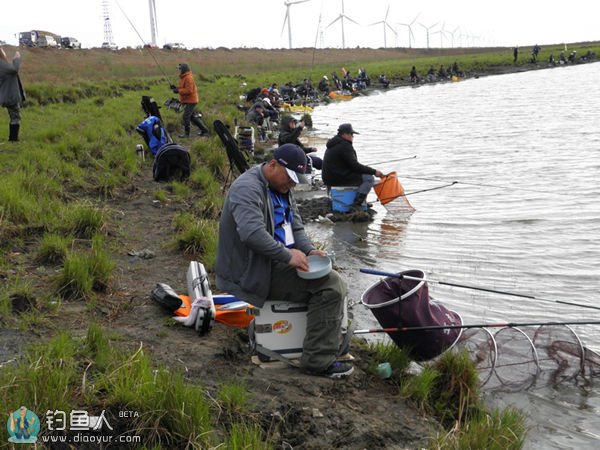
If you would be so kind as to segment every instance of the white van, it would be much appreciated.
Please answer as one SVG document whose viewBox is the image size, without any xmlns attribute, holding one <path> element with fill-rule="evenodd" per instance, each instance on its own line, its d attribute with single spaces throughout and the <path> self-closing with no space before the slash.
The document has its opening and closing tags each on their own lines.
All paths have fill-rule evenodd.
<svg viewBox="0 0 600 450">
<path fill-rule="evenodd" d="M 47 47 L 57 48 L 58 44 L 53 36 L 47 35 L 41 35 L 38 37 L 38 41 L 37 43 L 38 47 L 46 48 Z"/>
</svg>

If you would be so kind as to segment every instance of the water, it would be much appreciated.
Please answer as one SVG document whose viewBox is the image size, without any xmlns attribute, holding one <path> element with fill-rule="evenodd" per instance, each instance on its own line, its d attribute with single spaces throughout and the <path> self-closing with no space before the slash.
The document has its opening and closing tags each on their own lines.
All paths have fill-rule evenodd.
<svg viewBox="0 0 600 450">
<path fill-rule="evenodd" d="M 310 224 L 307 230 L 318 240 L 328 242 L 348 280 L 351 300 L 355 301 L 377 278 L 357 272 L 361 266 L 391 271 L 421 268 L 431 279 L 532 295 L 543 301 L 483 293 L 430 283 L 430 294 L 461 314 L 465 323 L 582 320 L 600 320 L 600 311 L 553 303 L 554 299 L 600 306 L 600 109 L 596 103 L 600 95 L 600 64 L 583 65 L 466 80 L 462 82 L 396 89 L 383 94 L 357 98 L 350 102 L 318 107 L 312 116 L 317 136 L 332 137 L 340 123 L 351 122 L 360 133 L 354 140 L 360 161 L 386 172 L 396 170 L 407 193 L 459 181 L 455 186 L 407 196 L 417 211 L 410 217 L 394 217 L 376 203 L 377 219 L 369 224 L 338 223 L 333 227 Z M 515 405 L 530 415 L 531 430 L 525 448 L 598 448 L 600 444 L 600 380 L 584 390 L 573 385 L 527 393 L 495 395 L 493 401 L 501 405 Z M 585 346 L 600 351 L 600 325 L 575 327 Z M 378 325 L 370 312 L 360 305 L 354 308 L 360 328 Z M 418 155 L 407 161 L 384 163 L 380 162 Z M 421 180 L 408 177 L 428 178 L 441 181 Z"/>
</svg>

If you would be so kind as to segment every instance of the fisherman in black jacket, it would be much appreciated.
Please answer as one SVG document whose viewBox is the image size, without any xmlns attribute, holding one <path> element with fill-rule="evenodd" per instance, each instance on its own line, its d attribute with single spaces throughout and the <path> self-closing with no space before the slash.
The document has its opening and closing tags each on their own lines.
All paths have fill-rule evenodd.
<svg viewBox="0 0 600 450">
<path fill-rule="evenodd" d="M 312 167 L 319 170 L 322 170 L 322 159 L 312 153 L 317 152 L 317 149 L 313 147 L 305 147 L 299 139 L 300 135 L 305 126 L 304 121 L 297 121 L 297 119 L 292 116 L 284 116 L 281 121 L 280 132 L 278 138 L 278 144 L 281 146 L 287 143 L 294 144 L 300 147 L 307 155 L 311 159 Z"/>
<path fill-rule="evenodd" d="M 360 164 L 357 159 L 357 154 L 352 145 L 354 134 L 359 134 L 353 129 L 351 124 L 347 123 L 339 126 L 337 135 L 332 138 L 327 142 L 325 154 L 323 160 L 322 178 L 325 185 L 329 187 L 334 186 L 358 186 L 358 193 L 352 206 L 352 211 L 358 211 L 365 200 L 369 192 L 375 181 L 374 176 L 381 177 L 385 176 L 382 172 L 376 169 Z"/>
</svg>

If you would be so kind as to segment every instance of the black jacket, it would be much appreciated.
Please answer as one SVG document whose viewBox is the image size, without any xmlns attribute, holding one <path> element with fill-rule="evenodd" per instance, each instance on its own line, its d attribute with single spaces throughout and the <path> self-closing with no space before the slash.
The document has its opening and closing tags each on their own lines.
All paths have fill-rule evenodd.
<svg viewBox="0 0 600 450">
<path fill-rule="evenodd" d="M 357 155 L 351 143 L 340 136 L 336 135 L 326 143 L 326 149 L 323 160 L 322 177 L 324 184 L 328 186 L 356 186 L 362 184 L 362 174 L 375 175 L 376 170 L 370 167 L 360 164 L 357 159 Z"/>
<path fill-rule="evenodd" d="M 291 118 L 286 117 L 282 119 L 280 131 L 278 138 L 278 145 L 280 146 L 287 143 L 294 144 L 298 146 L 303 149 L 306 154 L 310 153 L 314 150 L 312 148 L 304 146 L 299 139 L 299 137 L 303 129 L 297 126 L 296 128 L 290 129 L 289 125 Z"/>
</svg>

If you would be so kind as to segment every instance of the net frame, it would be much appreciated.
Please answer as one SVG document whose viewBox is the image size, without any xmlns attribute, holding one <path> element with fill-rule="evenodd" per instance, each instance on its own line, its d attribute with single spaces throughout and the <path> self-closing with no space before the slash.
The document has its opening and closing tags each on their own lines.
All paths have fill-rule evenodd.
<svg viewBox="0 0 600 450">
<path fill-rule="evenodd" d="M 517 327 L 503 327 L 494 334 L 494 338 L 497 346 L 497 357 L 495 367 L 493 380 L 500 383 L 492 386 L 493 389 L 507 391 L 516 391 L 525 390 L 531 387 L 535 382 L 540 371 L 539 360 L 537 351 L 532 341 L 526 333 Z M 520 344 L 514 345 L 517 341 Z"/>
<path fill-rule="evenodd" d="M 573 380 L 583 372 L 584 368 L 584 347 L 578 335 L 572 328 L 567 325 L 541 325 L 534 330 L 532 341 L 538 352 L 541 373 L 536 383 L 541 386 L 546 385 L 557 385 L 563 382 Z"/>
<path fill-rule="evenodd" d="M 462 334 L 456 343 L 454 349 L 458 351 L 466 350 L 477 370 L 481 387 L 485 386 L 494 374 L 496 365 L 497 355 L 497 344 L 491 332 L 486 328 L 481 327 L 463 330 Z"/>
</svg>

